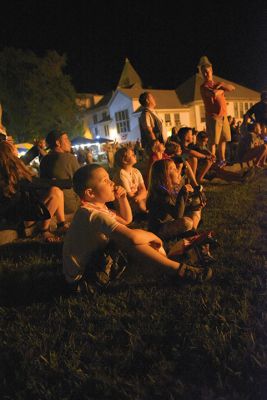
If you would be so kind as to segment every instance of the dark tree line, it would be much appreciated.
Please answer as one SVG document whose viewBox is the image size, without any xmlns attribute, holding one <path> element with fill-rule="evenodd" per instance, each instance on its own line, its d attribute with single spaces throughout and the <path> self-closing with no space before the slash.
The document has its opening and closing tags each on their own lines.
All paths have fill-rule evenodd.
<svg viewBox="0 0 267 400">
<path fill-rule="evenodd" d="M 48 51 L 44 57 L 39 57 L 31 51 L 27 51 L 11 48 L 5 48 L 0 53 L 0 99 L 3 109 L 3 124 L 6 128 L 8 133 L 13 136 L 19 141 L 29 141 L 36 137 L 44 137 L 52 129 L 57 128 L 67 130 L 71 136 L 81 133 L 81 116 L 75 102 L 76 93 L 69 76 L 63 73 L 66 65 L 66 55 L 61 56 L 55 51 Z"/>
</svg>

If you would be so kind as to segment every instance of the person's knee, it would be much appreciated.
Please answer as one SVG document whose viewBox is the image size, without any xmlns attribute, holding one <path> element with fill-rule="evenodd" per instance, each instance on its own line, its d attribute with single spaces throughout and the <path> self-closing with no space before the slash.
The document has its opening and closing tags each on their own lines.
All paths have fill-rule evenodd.
<svg viewBox="0 0 267 400">
<path fill-rule="evenodd" d="M 63 191 L 59 188 L 55 186 L 54 186 L 50 188 L 50 195 L 55 198 L 58 198 L 59 200 L 63 199 Z"/>
</svg>

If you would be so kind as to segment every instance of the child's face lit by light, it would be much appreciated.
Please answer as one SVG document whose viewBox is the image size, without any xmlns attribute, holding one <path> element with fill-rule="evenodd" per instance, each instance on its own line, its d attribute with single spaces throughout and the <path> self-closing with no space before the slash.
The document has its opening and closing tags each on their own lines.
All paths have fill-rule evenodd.
<svg viewBox="0 0 267 400">
<path fill-rule="evenodd" d="M 181 173 L 183 164 L 179 164 L 177 168 L 174 162 L 170 162 L 168 166 L 168 170 L 167 170 L 170 181 L 173 186 L 179 185 L 181 181 Z"/>
</svg>

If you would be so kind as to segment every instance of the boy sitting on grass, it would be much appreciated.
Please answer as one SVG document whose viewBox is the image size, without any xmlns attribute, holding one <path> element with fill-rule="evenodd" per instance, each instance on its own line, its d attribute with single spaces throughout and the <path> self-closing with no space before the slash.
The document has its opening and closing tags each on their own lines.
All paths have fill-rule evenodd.
<svg viewBox="0 0 267 400">
<path fill-rule="evenodd" d="M 169 259 L 165 254 L 160 238 L 150 232 L 138 229 L 131 229 L 125 226 L 131 222 L 132 215 L 125 189 L 121 187 L 115 187 L 106 170 L 98 164 L 90 164 L 82 167 L 75 172 L 73 179 L 73 186 L 75 191 L 81 199 L 82 205 L 76 213 L 64 241 L 63 252 L 63 272 L 67 282 L 78 286 L 83 282 L 90 271 L 100 268 L 95 264 L 96 254 L 101 256 L 107 249 L 112 241 L 117 249 L 123 248 L 136 263 L 145 264 L 158 268 L 162 267 L 171 272 L 178 278 L 188 278 L 201 281 L 210 279 L 212 273 L 210 269 L 194 267 Z M 106 202 L 113 202 L 116 198 L 119 204 L 119 212 L 116 213 L 106 207 Z"/>
</svg>

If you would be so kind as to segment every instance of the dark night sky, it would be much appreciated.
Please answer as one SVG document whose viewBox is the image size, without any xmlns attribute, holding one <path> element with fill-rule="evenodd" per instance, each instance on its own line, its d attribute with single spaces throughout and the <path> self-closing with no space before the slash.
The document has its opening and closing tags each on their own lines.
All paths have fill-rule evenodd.
<svg viewBox="0 0 267 400">
<path fill-rule="evenodd" d="M 238 2 L 233 0 L 231 2 L 218 0 L 198 2 L 196 7 L 191 0 L 177 1 L 175 6 L 167 0 L 153 1 L 74 1 L 68 6 L 66 1 L 25 1 L 10 1 L 5 2 L 5 9 L 1 10 L 1 19 L 0 30 L 1 36 L 0 49 L 9 46 L 25 49 L 30 49 L 42 56 L 47 49 L 53 49 L 61 54 L 66 53 L 68 60 L 67 73 L 72 76 L 72 81 L 77 91 L 102 93 L 115 88 L 122 69 L 125 57 L 128 57 L 143 80 L 145 86 L 165 89 L 174 88 L 196 72 L 196 66 L 201 55 L 207 55 L 213 64 L 215 74 L 257 90 L 267 89 L 267 2 L 258 0 Z"/>
</svg>

